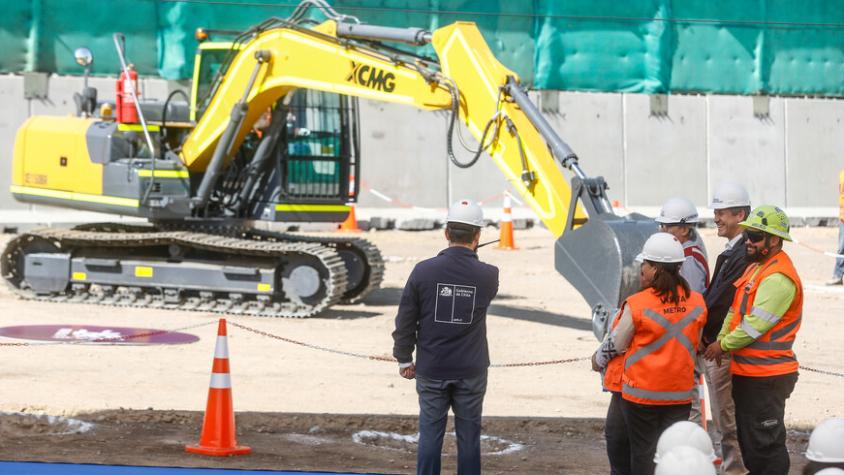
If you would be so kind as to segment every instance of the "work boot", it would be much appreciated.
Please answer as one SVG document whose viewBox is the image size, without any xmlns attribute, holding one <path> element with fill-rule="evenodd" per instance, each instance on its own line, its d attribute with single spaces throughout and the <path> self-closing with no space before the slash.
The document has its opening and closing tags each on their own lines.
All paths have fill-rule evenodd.
<svg viewBox="0 0 844 475">
<path fill-rule="evenodd" d="M 840 285 L 844 285 L 844 276 L 837 276 L 839 277 L 834 277 L 826 282 L 825 285 L 829 286 Z"/>
</svg>

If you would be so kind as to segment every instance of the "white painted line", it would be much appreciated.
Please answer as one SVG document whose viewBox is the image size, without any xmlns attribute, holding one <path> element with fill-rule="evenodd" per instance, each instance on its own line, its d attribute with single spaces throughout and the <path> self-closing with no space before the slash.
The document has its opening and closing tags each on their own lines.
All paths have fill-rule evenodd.
<svg viewBox="0 0 844 475">
<path fill-rule="evenodd" d="M 377 197 L 381 199 L 390 203 L 392 203 L 393 199 L 374 189 L 368 187 L 368 191 Z"/>
<path fill-rule="evenodd" d="M 809 284 L 804 284 L 804 289 L 815 293 L 830 294 L 835 294 L 844 295 L 844 286 L 832 286 Z"/>
<path fill-rule="evenodd" d="M 357 432 L 352 435 L 352 442 L 363 445 L 372 445 L 379 439 L 384 439 L 414 445 L 418 444 L 419 434 L 406 435 L 390 432 L 365 430 Z M 503 449 L 491 452 L 484 452 L 483 455 L 505 455 L 523 450 L 526 447 L 522 444 L 494 436 L 485 435 L 481 435 L 481 441 L 491 441 L 505 446 Z M 444 435 L 457 438 L 455 432 L 449 432 Z M 401 449 L 385 446 L 380 448 L 391 450 L 401 450 Z"/>
</svg>

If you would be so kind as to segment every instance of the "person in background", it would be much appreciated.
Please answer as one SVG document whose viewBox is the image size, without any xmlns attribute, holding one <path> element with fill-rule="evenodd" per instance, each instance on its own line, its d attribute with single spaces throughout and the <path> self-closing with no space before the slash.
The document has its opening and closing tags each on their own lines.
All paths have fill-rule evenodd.
<svg viewBox="0 0 844 475">
<path fill-rule="evenodd" d="M 833 278 L 827 282 L 827 285 L 840 285 L 844 284 L 844 170 L 842 170 L 839 177 L 839 233 L 837 254 L 839 255 L 836 259 L 835 265 L 833 271 Z"/>
<path fill-rule="evenodd" d="M 706 248 L 699 234 L 696 230 L 696 225 L 700 221 L 696 207 L 689 199 L 675 197 L 667 200 L 662 207 L 659 215 L 655 220 L 659 225 L 661 231 L 673 235 L 683 246 L 685 260 L 680 269 L 680 273 L 688 283 L 691 289 L 699 293 L 703 293 L 709 285 L 709 271 Z"/>
</svg>

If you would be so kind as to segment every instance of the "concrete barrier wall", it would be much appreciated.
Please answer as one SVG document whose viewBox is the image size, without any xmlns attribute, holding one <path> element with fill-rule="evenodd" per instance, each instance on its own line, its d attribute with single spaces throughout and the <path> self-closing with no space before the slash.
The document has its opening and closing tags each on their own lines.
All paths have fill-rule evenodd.
<svg viewBox="0 0 844 475">
<path fill-rule="evenodd" d="M 755 117 L 752 98 L 744 96 L 669 96 L 667 115 L 652 115 L 650 95 L 558 92 L 542 93 L 542 107 L 550 122 L 577 153 L 587 174 L 604 176 L 610 186 L 610 197 L 628 207 L 654 207 L 670 196 L 679 195 L 692 199 L 698 206 L 706 207 L 713 187 L 721 180 L 732 179 L 746 184 L 755 203 L 766 202 L 790 207 L 825 208 L 832 214 L 837 203 L 837 182 L 839 170 L 844 168 L 844 136 L 841 132 L 844 101 L 823 99 L 771 98 L 767 117 Z M 364 186 L 359 199 L 361 207 L 393 207 L 369 189 L 406 204 L 422 207 L 444 207 L 451 196 L 482 200 L 512 188 L 486 155 L 474 167 L 464 170 L 448 163 L 446 156 L 446 114 L 420 111 L 408 107 L 361 100 L 362 181 Z M 74 113 L 73 93 L 81 89 L 81 77 L 50 77 L 47 99 L 24 99 L 24 82 L 21 76 L 8 75 L 0 78 L 0 210 L 28 209 L 12 199 L 8 191 L 15 131 L 28 116 L 37 114 L 66 115 Z M 182 86 L 165 80 L 141 80 L 144 96 L 164 99 L 169 91 Z M 114 99 L 114 79 L 91 79 L 91 85 L 99 88 L 100 99 Z M 471 156 L 455 140 L 455 148 L 462 161 Z"/>
</svg>

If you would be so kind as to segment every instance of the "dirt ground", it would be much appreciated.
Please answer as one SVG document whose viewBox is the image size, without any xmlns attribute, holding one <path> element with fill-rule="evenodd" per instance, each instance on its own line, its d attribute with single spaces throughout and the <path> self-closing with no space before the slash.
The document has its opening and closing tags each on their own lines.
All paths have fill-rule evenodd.
<svg viewBox="0 0 844 475">
<path fill-rule="evenodd" d="M 399 378 L 395 365 L 302 346 L 230 326 L 229 335 L 234 399 L 240 441 L 256 450 L 248 457 L 220 460 L 182 454 L 182 445 L 198 440 L 213 352 L 217 314 L 24 302 L 0 288 L 0 326 L 31 324 L 78 324 L 169 329 L 205 324 L 186 331 L 201 337 L 196 344 L 166 346 L 68 345 L 0 346 L 0 411 L 24 414 L 0 416 L 0 459 L 160 465 L 409 473 L 414 469 L 413 442 L 358 433 L 358 443 L 352 439 L 357 431 L 378 431 L 410 436 L 415 433 L 416 398 L 413 383 Z M 607 473 L 601 429 L 608 399 L 585 360 L 566 364 L 491 369 L 485 408 L 485 470 L 491 473 Z M 488 335 L 493 363 L 535 362 L 589 356 L 597 344 L 591 333 L 588 307 L 576 291 L 553 268 L 553 237 L 544 229 L 516 232 L 517 252 L 481 249 L 481 258 L 501 268 L 501 293 L 489 310 Z M 366 355 L 390 356 L 394 315 L 403 283 L 415 263 L 436 253 L 443 245 L 442 231 L 412 233 L 395 231 L 366 234 L 381 248 L 388 265 L 383 288 L 361 305 L 337 307 L 318 318 L 304 320 L 233 316 L 229 321 L 270 334 L 321 347 Z M 804 367 L 842 373 L 844 365 L 834 349 L 843 336 L 844 289 L 822 287 L 831 272 L 832 259 L 816 250 L 834 250 L 837 228 L 800 228 L 792 232 L 802 245 L 787 245 L 805 284 L 804 323 L 795 349 Z M 802 464 L 808 429 L 827 417 L 844 416 L 843 378 L 803 370 L 787 409 L 794 474 Z M 84 434 L 65 434 L 33 421 L 34 414 L 71 416 L 95 424 Z M 712 257 L 724 247 L 711 229 L 702 231 Z M 453 471 L 454 456 L 448 455 L 445 469 Z M 524 446 L 498 455 L 512 443 Z"/>
<path fill-rule="evenodd" d="M 238 443 L 253 448 L 251 455 L 227 458 L 204 457 L 186 453 L 183 446 L 196 443 L 202 422 L 202 413 L 182 411 L 114 410 L 82 414 L 75 418 L 93 425 L 84 433 L 67 433 L 78 429 L 60 421 L 50 424 L 31 415 L 5 415 L 0 418 L 0 460 L 57 462 L 178 467 L 197 467 L 405 474 L 415 471 L 415 442 L 406 440 L 415 433 L 416 419 L 410 416 L 239 412 L 237 416 Z M 483 426 L 485 437 L 482 441 L 483 467 L 485 473 L 576 474 L 608 473 L 601 419 L 514 417 L 486 417 Z M 805 450 L 809 432 L 792 429 L 789 434 L 789 448 L 793 461 L 791 473 L 798 474 L 803 464 L 801 453 Z M 456 449 L 450 421 L 444 445 L 443 473 L 456 472 Z"/>
</svg>

